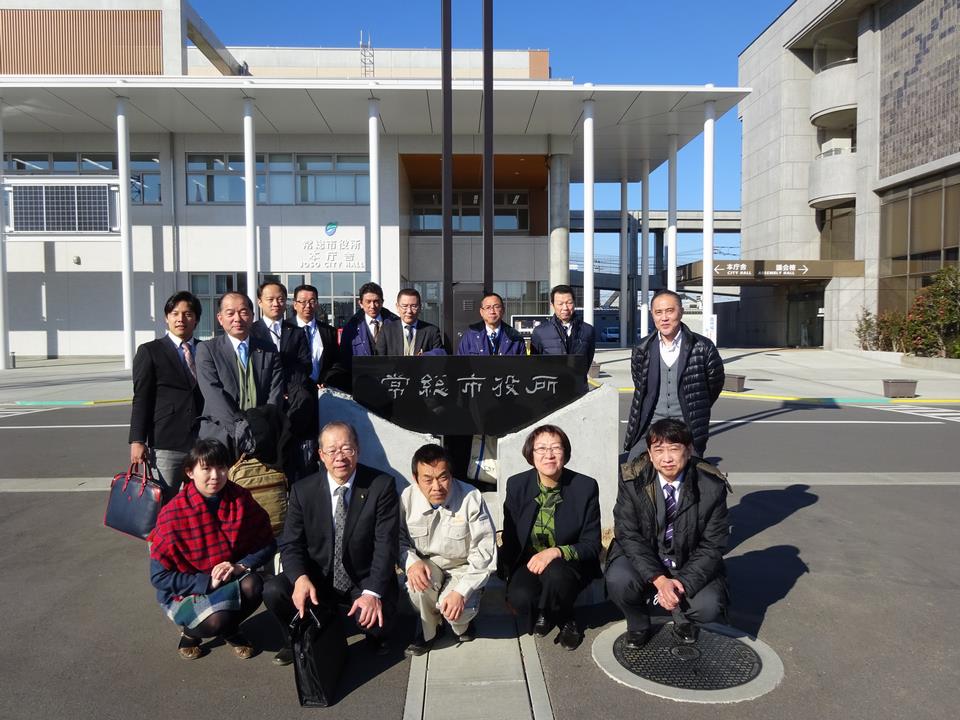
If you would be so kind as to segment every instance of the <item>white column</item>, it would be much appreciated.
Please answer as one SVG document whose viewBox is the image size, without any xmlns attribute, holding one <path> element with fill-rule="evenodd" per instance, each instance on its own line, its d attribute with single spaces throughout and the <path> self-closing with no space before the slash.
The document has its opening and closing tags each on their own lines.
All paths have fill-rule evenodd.
<svg viewBox="0 0 960 720">
<path fill-rule="evenodd" d="M 625 173 L 621 180 L 620 191 L 620 344 L 621 348 L 628 347 L 627 329 L 628 319 L 635 306 L 635 300 L 629 292 L 630 249 L 628 206 L 628 180 Z"/>
<path fill-rule="evenodd" d="M 584 252 L 583 285 L 584 283 L 583 320 L 589 324 L 594 325 L 594 179 L 595 175 L 594 162 L 594 112 L 595 104 L 593 100 L 585 100 L 583 104 L 583 134 L 584 156 L 583 166 L 584 188 L 584 234 L 583 238 Z"/>
<path fill-rule="evenodd" d="M 129 131 L 126 113 L 127 98 L 118 97 L 116 109 L 117 123 L 117 143 L 119 186 L 119 218 L 121 253 L 122 308 L 124 365 L 125 369 L 132 369 L 135 347 L 135 340 L 133 320 L 132 281 L 132 249 L 130 207 Z"/>
<path fill-rule="evenodd" d="M 650 200 L 649 188 L 650 162 L 646 158 L 642 164 L 641 174 L 642 184 L 641 211 L 641 302 L 640 310 L 641 322 L 641 337 L 645 337 L 649 332 L 649 263 L 650 257 L 649 244 Z"/>
<path fill-rule="evenodd" d="M 254 97 L 245 97 L 243 108 L 244 161 L 245 197 L 245 234 L 247 293 L 256 306 L 256 292 L 258 284 L 255 213 L 256 197 L 256 165 L 255 142 L 254 107 Z"/>
<path fill-rule="evenodd" d="M 3 106 L 2 97 L 0 99 L 0 370 L 7 370 L 10 366 L 9 360 L 10 356 L 9 329 L 8 292 L 5 227 L 7 219 L 5 203 L 6 195 L 3 189 L 3 175 L 5 170 L 4 157 Z"/>
<path fill-rule="evenodd" d="M 672 291 L 676 291 L 677 287 L 677 159 L 678 140 L 676 135 L 669 135 L 668 171 L 668 207 L 667 230 L 666 235 L 668 260 L 667 265 L 667 288 Z"/>
<path fill-rule="evenodd" d="M 702 305 L 704 335 L 716 342 L 717 329 L 714 313 L 713 281 L 714 231 L 714 183 L 715 105 L 715 100 L 705 102 L 704 139 L 704 179 L 703 202 L 703 272 Z"/>
<path fill-rule="evenodd" d="M 370 234 L 370 273 L 371 281 L 381 284 L 380 216 L 379 200 L 379 99 L 371 98 L 368 103 L 369 178 Z"/>
</svg>

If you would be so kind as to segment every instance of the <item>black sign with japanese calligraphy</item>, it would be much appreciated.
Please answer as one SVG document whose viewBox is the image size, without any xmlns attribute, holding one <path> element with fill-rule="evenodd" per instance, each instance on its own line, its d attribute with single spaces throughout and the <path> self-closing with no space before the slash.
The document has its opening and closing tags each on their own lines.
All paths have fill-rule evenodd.
<svg viewBox="0 0 960 720">
<path fill-rule="evenodd" d="M 355 400 L 378 415 L 408 430 L 439 435 L 463 435 L 482 434 L 502 436 L 533 423 L 581 396 L 587 391 L 585 356 L 466 356 L 364 357 L 358 356 L 353 358 L 353 391 Z"/>
</svg>

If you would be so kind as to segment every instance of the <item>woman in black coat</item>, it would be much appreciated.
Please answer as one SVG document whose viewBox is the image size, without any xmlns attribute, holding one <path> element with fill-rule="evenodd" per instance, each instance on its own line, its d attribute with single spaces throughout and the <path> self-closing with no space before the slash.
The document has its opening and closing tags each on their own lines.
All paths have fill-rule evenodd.
<svg viewBox="0 0 960 720">
<path fill-rule="evenodd" d="M 523 455 L 534 469 L 508 478 L 503 514 L 502 546 L 499 551 L 499 571 L 507 581 L 507 602 L 519 616 L 521 630 L 544 636 L 555 626 L 561 627 L 556 641 L 571 651 L 582 643 L 583 635 L 573 616 L 573 607 L 578 594 L 595 578 L 600 576 L 599 559 L 601 536 L 598 484 L 593 478 L 565 469 L 571 450 L 570 440 L 561 428 L 551 425 L 541 425 L 533 430 L 524 442 Z"/>
</svg>

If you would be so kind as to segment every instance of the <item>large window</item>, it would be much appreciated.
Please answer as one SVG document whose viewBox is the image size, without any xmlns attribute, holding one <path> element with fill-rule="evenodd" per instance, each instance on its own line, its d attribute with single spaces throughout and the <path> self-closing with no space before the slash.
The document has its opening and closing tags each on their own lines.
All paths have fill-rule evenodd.
<svg viewBox="0 0 960 720">
<path fill-rule="evenodd" d="M 64 176 L 75 175 L 99 175 L 116 177 L 118 173 L 117 155 L 113 153 L 61 152 L 13 152 L 4 154 L 4 173 L 17 176 L 46 175 Z M 130 186 L 131 203 L 139 205 L 161 204 L 162 200 L 161 191 L 161 178 L 159 153 L 130 153 Z"/>
<path fill-rule="evenodd" d="M 353 205 L 369 203 L 369 163 L 366 155 L 272 153 L 256 155 L 256 203 L 263 205 L 320 204 Z M 186 163 L 187 177 L 187 202 L 191 204 L 242 204 L 244 200 L 244 156 L 240 154 L 188 154 Z"/>
<path fill-rule="evenodd" d="M 496 233 L 512 233 L 529 231 L 529 203 L 528 194 L 524 191 L 510 191 L 494 193 L 494 229 Z M 442 199 L 440 191 L 415 191 L 413 195 L 410 231 L 419 234 L 436 234 L 442 232 Z M 481 216 L 482 198 L 480 191 L 469 190 L 453 192 L 452 205 L 452 215 L 453 233 L 458 234 L 480 234 L 482 230 L 482 220 Z"/>
</svg>

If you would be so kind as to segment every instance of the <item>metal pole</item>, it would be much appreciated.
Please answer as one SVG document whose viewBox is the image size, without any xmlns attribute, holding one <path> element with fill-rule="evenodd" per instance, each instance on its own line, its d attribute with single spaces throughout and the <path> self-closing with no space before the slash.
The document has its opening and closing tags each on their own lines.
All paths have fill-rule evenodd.
<svg viewBox="0 0 960 720">
<path fill-rule="evenodd" d="M 624 172 L 620 186 L 620 307 L 620 348 L 628 347 L 628 319 L 635 305 L 635 299 L 630 296 L 629 287 L 629 271 L 630 267 L 629 250 L 630 245 L 629 240 L 628 191 L 628 179 Z"/>
<path fill-rule="evenodd" d="M 453 269 L 452 202 L 453 187 L 452 166 L 453 162 L 452 145 L 453 126 L 452 115 L 452 41 L 451 0 L 441 0 L 441 25 L 442 135 L 442 232 L 441 255 L 442 274 L 441 301 L 441 330 L 445 333 L 450 345 L 454 343 L 453 332 Z"/>
<path fill-rule="evenodd" d="M 715 120 L 716 114 L 715 101 L 711 100 L 705 103 L 704 138 L 704 181 L 703 204 L 703 268 L 702 309 L 704 334 L 713 341 L 717 342 L 717 330 L 714 312 L 713 275 L 714 237 L 714 164 Z"/>
<path fill-rule="evenodd" d="M 483 286 L 486 292 L 493 292 L 493 265 L 494 231 L 493 196 L 494 191 L 493 172 L 494 97 L 493 86 L 494 75 L 493 66 L 493 0 L 483 0 L 483 166 L 482 191 L 483 213 L 482 229 L 483 261 Z"/>
<path fill-rule="evenodd" d="M 649 282 L 650 278 L 649 257 L 649 242 L 650 198 L 649 189 L 650 163 L 648 159 L 644 159 L 642 164 L 641 175 L 642 188 L 641 205 L 641 296 L 640 313 L 641 337 L 646 337 L 649 332 Z"/>
<path fill-rule="evenodd" d="M 245 225 L 247 294 L 256 306 L 257 272 L 255 211 L 256 195 L 256 165 L 254 127 L 254 99 L 246 96 L 243 107 L 244 163 L 245 193 Z"/>
<path fill-rule="evenodd" d="M 595 104 L 593 100 L 584 100 L 583 105 L 583 128 L 584 164 L 583 170 L 584 184 L 584 233 L 583 237 L 584 253 L 583 280 L 583 322 L 594 325 L 594 175 L 594 114 Z"/>
<path fill-rule="evenodd" d="M 379 190 L 379 99 L 371 98 L 368 103 L 369 178 L 370 230 L 370 277 L 373 282 L 381 284 L 381 268 Z"/>
<path fill-rule="evenodd" d="M 5 203 L 6 195 L 3 185 L 3 174 L 5 170 L 4 153 L 3 106 L 2 97 L 0 99 L 0 370 L 10 369 L 15 366 L 15 358 L 11 358 L 9 338 L 8 284 L 7 279 L 6 244 L 5 230 L 7 219 Z"/>
<path fill-rule="evenodd" d="M 666 239 L 667 243 L 667 288 L 672 291 L 676 291 L 677 287 L 677 158 L 678 140 L 676 135 L 669 135 L 668 164 L 668 215 Z"/>
<path fill-rule="evenodd" d="M 132 278 L 132 251 L 130 205 L 130 178 L 129 133 L 126 114 L 126 98 L 118 96 L 116 113 L 117 117 L 117 139 L 119 186 L 119 217 L 121 253 L 122 308 L 124 367 L 131 370 L 135 348 L 135 340 L 133 322 Z"/>
</svg>

